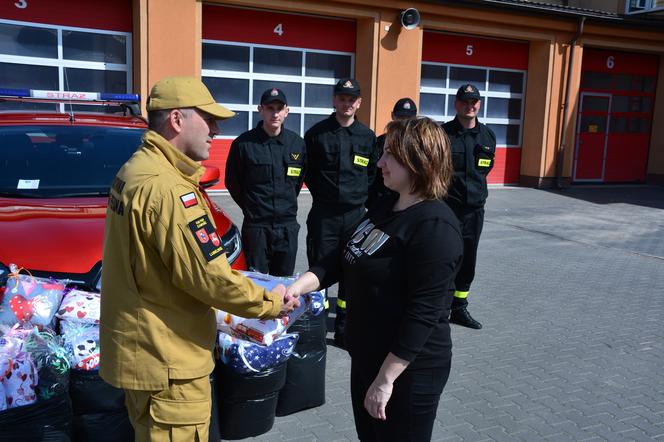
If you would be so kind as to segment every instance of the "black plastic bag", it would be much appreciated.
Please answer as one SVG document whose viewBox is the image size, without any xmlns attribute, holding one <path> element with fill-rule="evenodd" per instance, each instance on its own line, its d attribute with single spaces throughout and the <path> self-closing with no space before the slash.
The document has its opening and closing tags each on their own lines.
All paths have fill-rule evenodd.
<svg viewBox="0 0 664 442">
<path fill-rule="evenodd" d="M 39 401 L 30 405 L 8 409 L 0 412 L 0 441 L 5 442 L 72 442 L 71 433 L 72 408 L 68 395 L 61 394 L 50 399 Z"/>
<path fill-rule="evenodd" d="M 124 403 L 124 391 L 113 386 L 105 382 L 99 375 L 97 371 L 71 370 L 69 384 L 69 393 L 71 398 L 74 415 L 92 414 L 96 414 L 108 412 L 112 413 L 126 410 Z"/>
<path fill-rule="evenodd" d="M 129 422 L 126 410 L 121 411 L 97 413 L 92 413 L 73 416 L 72 427 L 72 441 L 77 442 L 134 442 L 134 433 L 133 428 Z"/>
<path fill-rule="evenodd" d="M 220 361 L 218 361 L 215 369 L 218 397 L 219 401 L 232 402 L 239 402 L 245 399 L 249 399 L 261 396 L 270 393 L 279 391 L 284 386 L 286 379 L 286 364 L 282 363 L 277 366 L 258 372 L 250 374 L 237 374 Z"/>
<path fill-rule="evenodd" d="M 290 326 L 289 333 L 299 333 L 299 338 L 296 346 L 287 363 L 286 383 L 279 393 L 276 416 L 285 416 L 303 410 L 319 406 L 325 404 L 325 373 L 327 348 L 326 343 L 326 314 L 322 313 L 316 317 L 308 312 Z"/>
<path fill-rule="evenodd" d="M 275 410 L 278 396 L 278 392 L 273 392 L 254 399 L 246 399 L 242 401 L 234 403 L 220 402 L 219 426 L 221 438 L 227 440 L 237 440 L 261 435 L 268 432 L 273 427 L 275 418 Z"/>
<path fill-rule="evenodd" d="M 124 391 L 114 387 L 103 380 L 96 371 L 72 370 L 70 374 L 69 392 L 71 399 L 73 411 L 73 441 L 78 442 L 130 442 L 134 440 L 134 432 L 130 422 L 124 402 Z"/>
<path fill-rule="evenodd" d="M 219 414 L 217 401 L 216 388 L 216 379 L 214 371 L 209 377 L 211 385 L 211 399 L 212 403 L 211 408 L 211 414 L 209 430 L 209 442 L 219 442 L 221 438 L 220 434 L 219 423 Z"/>
<path fill-rule="evenodd" d="M 273 427 L 279 390 L 283 387 L 286 377 L 286 363 L 254 374 L 237 374 L 220 362 L 218 362 L 215 369 L 219 426 L 220 435 L 222 439 L 235 440 L 260 435 L 269 431 Z"/>
</svg>

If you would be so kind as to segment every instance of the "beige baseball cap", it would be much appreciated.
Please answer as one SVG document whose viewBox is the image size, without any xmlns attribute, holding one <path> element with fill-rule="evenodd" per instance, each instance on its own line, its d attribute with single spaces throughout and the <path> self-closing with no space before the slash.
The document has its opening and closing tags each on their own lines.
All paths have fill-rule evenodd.
<svg viewBox="0 0 664 442">
<path fill-rule="evenodd" d="M 147 111 L 186 108 L 196 108 L 219 119 L 227 119 L 232 117 L 236 114 L 227 108 L 216 103 L 212 95 L 202 81 L 194 77 L 166 77 L 156 83 L 153 87 L 148 98 L 147 105 Z"/>
</svg>

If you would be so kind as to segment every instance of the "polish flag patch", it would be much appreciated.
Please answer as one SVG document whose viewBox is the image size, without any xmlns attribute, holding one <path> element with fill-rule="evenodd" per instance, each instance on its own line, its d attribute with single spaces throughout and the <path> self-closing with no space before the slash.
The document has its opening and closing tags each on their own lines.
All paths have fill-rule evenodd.
<svg viewBox="0 0 664 442">
<path fill-rule="evenodd" d="M 181 195 L 180 198 L 185 208 L 189 208 L 197 205 L 198 203 L 197 199 L 194 192 L 191 192 L 184 195 Z"/>
</svg>

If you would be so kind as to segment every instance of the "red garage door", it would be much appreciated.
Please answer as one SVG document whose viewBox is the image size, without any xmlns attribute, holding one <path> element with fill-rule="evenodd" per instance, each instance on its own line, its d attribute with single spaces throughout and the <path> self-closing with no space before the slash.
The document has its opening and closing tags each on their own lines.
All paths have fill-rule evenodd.
<svg viewBox="0 0 664 442">
<path fill-rule="evenodd" d="M 519 180 L 520 171 L 523 112 L 529 47 L 528 43 L 427 31 L 424 34 L 420 97 L 420 113 L 442 122 L 451 121 L 455 115 L 454 104 L 455 94 L 459 86 L 466 83 L 471 83 L 477 86 L 483 98 L 479 119 L 493 130 L 497 137 L 497 148 L 495 166 L 488 178 L 490 183 L 501 184 L 516 184 Z"/>
<path fill-rule="evenodd" d="M 8 88 L 126 93 L 132 91 L 131 41 L 132 19 L 132 0 L 23 0 L 0 2 L 0 86 Z M 41 104 L 4 103 L 0 108 L 4 108 L 54 106 Z"/>
<path fill-rule="evenodd" d="M 301 135 L 312 125 L 329 115 L 333 111 L 331 102 L 333 86 L 340 77 L 353 76 L 356 28 L 355 21 L 222 6 L 203 5 L 202 78 L 218 102 L 235 111 L 237 116 L 221 124 L 222 136 L 215 140 L 210 159 L 205 163 L 219 167 L 222 173 L 222 180 L 214 189 L 223 189 L 223 174 L 228 153 L 232 140 L 243 132 L 255 127 L 260 119 L 256 110 L 261 94 L 267 88 L 278 87 L 284 91 L 288 99 L 290 111 L 285 126 Z"/>
<path fill-rule="evenodd" d="M 645 182 L 656 82 L 659 61 L 658 56 L 592 49 L 584 49 L 579 109 L 577 123 L 575 156 L 574 161 L 574 182 Z"/>
</svg>

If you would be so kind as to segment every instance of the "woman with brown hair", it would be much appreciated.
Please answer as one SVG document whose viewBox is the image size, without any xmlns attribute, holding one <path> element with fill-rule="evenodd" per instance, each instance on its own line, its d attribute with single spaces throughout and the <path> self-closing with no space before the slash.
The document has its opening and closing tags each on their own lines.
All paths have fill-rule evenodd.
<svg viewBox="0 0 664 442">
<path fill-rule="evenodd" d="M 449 375 L 452 347 L 448 320 L 455 274 L 462 257 L 462 241 L 457 219 L 442 199 L 446 194 L 453 173 L 449 140 L 439 125 L 427 118 L 391 121 L 387 127 L 384 153 L 377 164 L 382 170 L 385 185 L 397 194 L 382 197 L 368 212 L 347 241 L 341 256 L 328 256 L 313 266 L 288 288 L 287 293 L 295 296 L 335 283 L 342 274 L 348 291 L 347 308 L 346 345 L 351 357 L 351 391 L 356 430 L 361 441 L 421 441 L 430 440 L 440 396 Z"/>
</svg>

